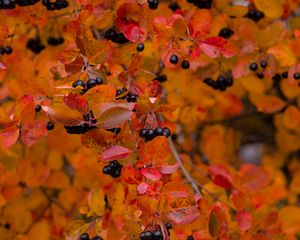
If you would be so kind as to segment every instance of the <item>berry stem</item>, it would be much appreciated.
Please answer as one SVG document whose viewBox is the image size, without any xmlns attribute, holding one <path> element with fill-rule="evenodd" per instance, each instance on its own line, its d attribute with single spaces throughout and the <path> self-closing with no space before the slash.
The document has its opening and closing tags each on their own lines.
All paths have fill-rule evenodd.
<svg viewBox="0 0 300 240">
<path fill-rule="evenodd" d="M 180 157 L 177 151 L 171 138 L 169 137 L 168 139 L 170 148 L 173 155 L 175 159 L 178 163 L 183 173 L 186 178 L 190 183 L 196 193 L 202 196 L 202 195 L 195 181 L 188 172 L 183 165 Z"/>
</svg>

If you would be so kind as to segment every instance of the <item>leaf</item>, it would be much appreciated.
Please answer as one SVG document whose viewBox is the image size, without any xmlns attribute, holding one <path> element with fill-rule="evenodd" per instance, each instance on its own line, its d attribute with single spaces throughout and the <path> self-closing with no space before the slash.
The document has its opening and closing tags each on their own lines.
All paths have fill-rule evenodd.
<svg viewBox="0 0 300 240">
<path fill-rule="evenodd" d="M 122 124 L 130 118 L 134 104 L 127 103 L 129 104 L 121 103 L 122 104 L 106 103 L 101 106 L 100 111 L 100 115 L 97 119 L 97 126 L 103 128 L 108 129 L 120 127 L 121 123 Z"/>
<path fill-rule="evenodd" d="M 7 128 L 2 131 L 0 131 L 0 143 L 6 148 L 8 148 L 15 144 L 18 139 L 20 131 L 19 130 L 16 126 L 12 126 L 12 127 Z"/>
<path fill-rule="evenodd" d="M 255 102 L 256 108 L 257 106 L 258 111 L 270 114 L 274 113 L 281 110 L 286 105 L 284 101 L 277 97 L 273 96 L 260 96 Z"/>
<path fill-rule="evenodd" d="M 284 1 L 282 0 L 255 0 L 254 2 L 257 9 L 261 11 L 268 17 L 272 18 L 276 18 L 280 17 L 283 13 L 283 5 Z"/>
<path fill-rule="evenodd" d="M 9 30 L 7 26 L 2 24 L 0 26 L 0 42 L 1 42 L 7 39 L 9 34 Z"/>
<path fill-rule="evenodd" d="M 159 167 L 163 165 L 167 162 L 171 155 L 170 149 L 169 148 L 169 144 L 167 138 L 163 136 L 160 136 L 155 138 L 151 141 L 147 142 L 144 144 L 140 146 L 140 159 L 137 165 L 138 167 L 142 167 L 143 165 L 152 164 L 150 165 L 155 166 Z"/>
<path fill-rule="evenodd" d="M 104 130 L 105 129 L 93 129 L 85 133 L 81 138 L 81 143 L 85 146 L 86 146 L 90 148 L 95 148 L 99 151 L 102 152 L 109 148 L 111 145 L 113 141 L 113 136 L 114 134 L 112 132 Z"/>
<path fill-rule="evenodd" d="M 58 55 L 58 59 L 61 63 L 65 64 L 69 64 L 75 61 L 76 59 L 80 54 L 80 52 L 78 50 L 74 49 L 65 49 L 61 51 L 60 51 Z"/>
<path fill-rule="evenodd" d="M 247 231 L 251 228 L 252 222 L 252 216 L 249 212 L 245 211 L 239 211 L 237 214 L 237 219 L 238 225 L 241 231 Z"/>
<path fill-rule="evenodd" d="M 82 121 L 83 119 L 81 113 L 68 107 L 68 106 L 63 103 L 53 103 L 51 107 L 46 106 L 42 106 L 42 109 L 50 115 L 50 117 L 61 123 L 65 125 L 79 125 Z"/>
<path fill-rule="evenodd" d="M 124 147 L 115 145 L 115 146 L 110 147 L 109 149 L 102 153 L 102 160 L 109 161 L 115 160 L 118 159 L 122 159 L 126 158 L 130 155 L 131 151 L 128 149 Z"/>
<path fill-rule="evenodd" d="M 220 37 L 211 37 L 205 39 L 201 42 L 199 44 L 200 49 L 208 56 L 212 58 L 216 58 L 221 56 L 221 55 L 225 57 L 226 58 L 230 58 L 236 55 L 236 50 L 233 45 L 230 44 L 228 40 L 225 39 Z"/>
<path fill-rule="evenodd" d="M 197 41 L 201 41 L 204 37 L 206 37 L 209 32 L 210 32 L 212 23 L 212 18 L 209 10 L 203 9 L 199 10 L 197 10 L 192 16 L 189 21 L 188 25 L 189 33 L 192 38 Z"/>
<path fill-rule="evenodd" d="M 150 186 L 149 187 L 149 183 L 145 182 L 141 183 L 137 186 L 137 188 L 138 194 L 142 195 L 145 194 Z"/>
<path fill-rule="evenodd" d="M 171 221 L 175 223 L 177 226 L 177 224 L 179 225 L 191 223 L 198 219 L 198 218 L 200 215 L 198 212 L 197 206 L 191 206 L 189 207 L 184 207 L 176 209 L 173 210 L 166 213 L 167 218 Z"/>
<path fill-rule="evenodd" d="M 31 123 L 25 124 L 22 125 L 22 129 L 21 138 L 22 142 L 28 147 L 30 147 L 35 144 L 43 137 L 47 136 L 48 132 L 46 126 L 46 122 L 44 121 L 38 121 L 38 120 Z"/>
<path fill-rule="evenodd" d="M 218 237 L 220 229 L 220 224 L 217 216 L 215 212 L 211 212 L 209 220 L 209 231 L 210 235 L 214 238 Z"/>
<path fill-rule="evenodd" d="M 88 112 L 87 107 L 88 109 L 86 98 L 78 94 L 72 93 L 68 93 L 70 94 L 65 95 L 63 99 L 64 103 L 69 107 L 78 111 L 83 114 L 87 114 Z"/>
<path fill-rule="evenodd" d="M 215 184 L 226 189 L 232 189 L 233 187 L 233 178 L 230 174 L 223 166 L 219 165 L 214 165 L 209 167 L 209 172 L 211 175 Z"/>
<path fill-rule="evenodd" d="M 159 171 L 163 174 L 171 174 L 175 172 L 176 172 L 179 167 L 179 164 L 177 163 L 173 165 L 162 165 L 159 169 Z"/>
<path fill-rule="evenodd" d="M 96 190 L 94 189 L 90 191 L 88 195 L 88 201 L 90 208 L 90 212 L 89 210 L 88 216 L 96 215 L 99 216 L 103 216 L 105 211 L 105 204 L 104 197 L 104 193 L 102 189 L 98 189 Z"/>
<path fill-rule="evenodd" d="M 156 181 L 161 180 L 159 179 L 163 176 L 162 175 L 157 169 L 151 168 L 142 168 L 140 171 L 145 177 L 152 181 Z"/>
<path fill-rule="evenodd" d="M 95 115 L 97 115 L 97 112 L 98 110 L 94 108 L 99 108 L 101 105 L 102 104 L 106 102 L 113 102 L 111 101 L 115 100 L 115 95 L 116 91 L 114 87 L 107 85 L 99 85 L 101 86 L 96 86 L 91 89 L 85 93 L 85 97 L 88 102 L 88 103 L 92 109 L 95 109 L 94 114 Z"/>
<path fill-rule="evenodd" d="M 284 125 L 286 128 L 291 130 L 296 128 L 300 123 L 300 112 L 298 108 L 294 106 L 288 106 L 286 110 L 284 112 L 283 117 L 283 121 Z"/>
<path fill-rule="evenodd" d="M 122 175 L 123 181 L 129 184 L 137 184 L 141 183 L 144 179 L 142 174 L 141 174 L 139 170 L 134 167 L 130 166 L 123 166 L 122 171 Z"/>
</svg>

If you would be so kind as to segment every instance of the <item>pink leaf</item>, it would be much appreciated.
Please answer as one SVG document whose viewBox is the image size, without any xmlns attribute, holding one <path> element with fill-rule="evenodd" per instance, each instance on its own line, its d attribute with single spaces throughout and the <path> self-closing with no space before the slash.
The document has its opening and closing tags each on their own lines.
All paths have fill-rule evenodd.
<svg viewBox="0 0 300 240">
<path fill-rule="evenodd" d="M 181 208 L 175 209 L 171 211 L 166 213 L 167 218 L 176 224 L 187 224 L 192 222 L 196 220 L 200 215 L 198 212 L 197 206 L 190 206 L 192 207 Z"/>
<path fill-rule="evenodd" d="M 151 168 L 142 168 L 140 172 L 147 178 L 150 180 L 154 181 L 158 181 L 162 176 L 162 175 L 157 169 Z"/>
<path fill-rule="evenodd" d="M 102 159 L 107 161 L 111 161 L 117 159 L 122 159 L 126 158 L 130 155 L 131 151 L 128 149 L 124 147 L 120 146 L 113 146 L 109 148 L 109 149 L 102 153 Z"/>
<path fill-rule="evenodd" d="M 46 123 L 43 121 L 36 121 L 36 122 L 28 124 L 22 126 L 22 130 L 21 139 L 24 144 L 29 147 L 33 145 L 39 141 L 42 137 L 47 136 L 48 131 L 47 131 L 46 127 Z"/>
<path fill-rule="evenodd" d="M 204 39 L 204 41 L 200 43 L 199 44 L 200 49 L 207 55 L 212 58 L 216 58 L 221 56 L 222 54 L 225 58 L 229 58 L 232 57 L 236 54 L 236 50 L 235 49 L 226 39 L 219 37 L 212 37 Z"/>
<path fill-rule="evenodd" d="M 209 172 L 212 176 L 213 180 L 215 184 L 226 189 L 232 189 L 233 186 L 232 183 L 233 180 L 231 175 L 230 174 L 223 166 L 219 165 L 214 165 L 209 167 Z"/>
<path fill-rule="evenodd" d="M 163 174 L 171 174 L 177 171 L 177 170 L 179 166 L 179 164 L 177 163 L 174 165 L 165 165 L 160 167 L 159 171 Z"/>
<path fill-rule="evenodd" d="M 141 194 L 142 195 L 146 193 L 150 186 L 149 187 L 149 183 L 143 182 L 144 183 L 140 183 L 137 187 L 138 194 Z"/>
<path fill-rule="evenodd" d="M 0 69 L 2 70 L 6 70 L 7 68 L 1 61 L 0 63 Z"/>
<path fill-rule="evenodd" d="M 252 222 L 252 216 L 249 212 L 245 211 L 239 211 L 237 215 L 237 220 L 240 230 L 245 231 L 249 230 L 251 228 Z"/>
</svg>

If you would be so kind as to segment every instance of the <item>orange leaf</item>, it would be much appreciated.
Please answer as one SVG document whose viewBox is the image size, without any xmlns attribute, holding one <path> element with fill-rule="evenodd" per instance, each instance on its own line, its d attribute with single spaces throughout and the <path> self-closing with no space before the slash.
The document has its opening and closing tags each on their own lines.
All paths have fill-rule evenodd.
<svg viewBox="0 0 300 240">
<path fill-rule="evenodd" d="M 256 108 L 257 106 L 258 111 L 270 114 L 274 113 L 281 110 L 286 105 L 284 101 L 277 97 L 273 96 L 263 96 L 259 97 L 258 101 L 255 102 Z"/>
</svg>

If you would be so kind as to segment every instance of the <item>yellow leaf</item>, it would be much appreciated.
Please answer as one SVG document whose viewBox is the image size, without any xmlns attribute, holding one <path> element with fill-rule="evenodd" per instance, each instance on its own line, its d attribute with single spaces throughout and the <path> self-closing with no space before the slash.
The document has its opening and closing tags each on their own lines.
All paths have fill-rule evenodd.
<svg viewBox="0 0 300 240">
<path fill-rule="evenodd" d="M 282 208 L 279 213 L 279 216 L 283 225 L 282 229 L 283 229 L 286 234 L 295 234 L 298 232 L 300 232 L 300 207 L 294 206 L 286 206 Z"/>
<path fill-rule="evenodd" d="M 297 60 L 294 54 L 288 45 L 283 43 L 281 43 L 269 48 L 270 49 L 266 52 L 275 56 L 276 60 L 278 60 L 280 65 L 284 67 L 288 67 L 293 65 L 296 61 Z"/>
<path fill-rule="evenodd" d="M 104 214 L 105 208 L 104 193 L 102 189 L 96 189 L 98 190 L 93 190 L 89 193 L 88 197 L 88 201 L 90 208 L 89 216 L 94 214 L 98 216 L 102 216 Z"/>
<path fill-rule="evenodd" d="M 241 79 L 241 83 L 244 89 L 248 92 L 254 94 L 262 94 L 264 91 L 264 86 L 262 81 L 256 77 L 252 75 L 245 77 Z"/>
<path fill-rule="evenodd" d="M 49 226 L 47 222 L 48 221 L 43 220 L 35 223 L 31 229 L 28 234 L 29 238 L 29 239 L 33 239 L 46 240 L 50 239 L 50 231 Z"/>
<path fill-rule="evenodd" d="M 256 106 L 258 110 L 258 111 L 271 114 L 272 113 L 274 113 L 280 110 L 285 106 L 285 102 L 279 98 L 274 96 L 261 96 L 255 99 L 254 97 L 254 103 Z"/>
<path fill-rule="evenodd" d="M 254 0 L 255 4 L 258 10 L 262 11 L 268 17 L 272 18 L 276 18 L 280 17 L 283 13 L 283 0 Z"/>
<path fill-rule="evenodd" d="M 284 126 L 288 129 L 294 129 L 299 125 L 300 121 L 300 112 L 298 108 L 294 106 L 289 106 L 285 111 L 283 115 L 283 120 Z"/>
</svg>

